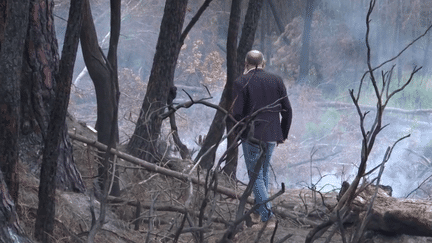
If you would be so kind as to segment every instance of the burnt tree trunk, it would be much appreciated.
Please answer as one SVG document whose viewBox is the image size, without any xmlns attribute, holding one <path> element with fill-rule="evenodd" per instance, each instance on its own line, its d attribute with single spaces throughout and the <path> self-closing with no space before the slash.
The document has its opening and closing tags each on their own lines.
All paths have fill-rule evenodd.
<svg viewBox="0 0 432 243">
<path fill-rule="evenodd" d="M 20 129 L 20 86 L 22 62 L 23 60 L 24 42 L 27 31 L 29 12 L 28 13 L 29 0 L 22 0 L 20 1 L 1 1 L 0 6 L 0 78 L 0 163 L 1 170 L 3 171 L 6 183 L 12 196 L 13 201 L 17 204 L 19 184 L 16 169 L 19 159 L 19 152 L 18 140 Z"/>
<path fill-rule="evenodd" d="M 285 26 L 282 23 L 282 21 L 279 15 L 274 2 L 272 1 L 274 0 L 266 0 L 266 1 L 270 7 L 271 10 L 275 20 L 277 27 L 279 31 L 279 34 L 283 34 L 285 30 Z"/>
<path fill-rule="evenodd" d="M 83 23 L 80 36 L 82 52 L 86 66 L 95 88 L 97 104 L 97 117 L 95 129 L 97 130 L 98 141 L 106 145 L 109 144 L 111 129 L 113 122 L 115 110 L 119 99 L 118 74 L 117 65 L 117 49 L 120 31 L 120 20 L 121 14 L 120 1 L 112 1 L 111 10 L 111 29 L 109 49 L 107 59 L 103 54 L 99 45 L 90 5 L 89 1 L 85 0 L 83 12 Z M 118 177 L 118 172 L 116 177 L 115 175 L 112 191 L 112 195 L 119 196 L 120 192 Z M 118 121 L 114 121 L 116 141 L 118 143 Z M 100 179 L 103 170 L 102 165 L 100 165 L 98 171 L 98 175 Z M 103 182 L 99 180 L 100 191 L 103 191 Z M 102 158 L 104 152 L 100 152 Z"/>
<path fill-rule="evenodd" d="M 230 20 L 227 43 L 227 81 L 223 91 L 219 105 L 226 110 L 230 110 L 232 103 L 232 86 L 236 78 L 243 73 L 244 66 L 244 62 L 247 52 L 252 48 L 260 14 L 263 4 L 263 0 L 253 0 L 249 2 L 248 8 L 245 19 L 239 44 L 237 45 L 237 39 L 239 28 L 241 9 L 240 10 L 241 0 L 233 2 L 230 16 Z M 212 167 L 214 163 L 216 150 L 219 142 L 222 137 L 225 128 L 229 129 L 234 125 L 231 120 L 227 122 L 227 126 L 225 126 L 225 113 L 217 111 L 210 127 L 203 145 L 194 161 L 202 160 L 201 164 L 203 168 L 207 169 Z M 224 172 L 231 176 L 236 177 L 237 157 L 238 153 L 237 149 L 233 149 L 228 153 L 226 164 L 224 168 Z M 234 144 L 234 137 L 230 136 L 228 140 L 228 147 Z M 204 155 L 211 147 L 212 151 Z"/>
<path fill-rule="evenodd" d="M 50 121 L 48 127 L 48 132 L 45 138 L 45 144 L 43 152 L 43 160 L 40 175 L 40 183 L 38 197 L 39 200 L 35 225 L 35 238 L 43 242 L 51 242 L 54 228 L 55 204 L 56 175 L 58 158 L 60 154 L 60 148 L 66 124 L 65 122 L 71 87 L 73 72 L 79 40 L 81 24 L 81 15 L 83 4 L 83 0 L 72 0 L 69 14 L 69 18 L 62 52 L 62 56 L 59 67 L 54 74 L 57 81 L 56 96 L 52 111 L 50 115 Z"/>
<path fill-rule="evenodd" d="M 239 44 L 237 50 L 237 56 L 236 54 L 237 62 L 231 68 L 237 71 L 232 73 L 231 77 L 228 76 L 227 79 L 230 78 L 230 82 L 234 83 L 235 79 L 243 73 L 245 60 L 247 52 L 251 50 L 255 39 L 255 34 L 259 23 L 260 15 L 264 2 L 263 0 L 251 0 L 249 4 L 245 18 L 244 24 L 242 29 L 242 33 Z M 238 160 L 238 151 L 237 147 L 233 146 L 238 141 L 235 141 L 235 135 L 233 132 L 228 138 L 228 147 L 234 147 L 228 154 L 226 164 L 223 171 L 234 178 L 235 178 Z M 227 122 L 227 131 L 231 130 L 231 129 L 234 124 Z M 230 110 L 233 102 L 232 97 L 228 101 L 229 106 L 227 110 Z M 231 97 L 233 93 L 226 93 Z"/>
<path fill-rule="evenodd" d="M 307 82 L 308 72 L 309 74 L 309 69 L 310 63 L 309 65 L 310 45 L 310 41 L 311 27 L 314 8 L 314 0 L 307 0 L 304 21 L 304 26 L 302 40 L 302 47 L 300 55 L 300 68 L 298 80 L 298 83 L 303 84 Z"/>
<path fill-rule="evenodd" d="M 233 82 L 236 75 L 234 74 L 237 70 L 236 64 L 237 56 L 236 50 L 237 46 L 237 38 L 240 24 L 241 8 L 241 0 L 233 0 L 232 2 L 230 16 L 227 41 L 227 81 L 224 88 L 219 105 L 226 110 L 230 106 L 229 101 L 231 98 Z M 197 163 L 201 158 L 201 167 L 205 169 L 211 169 L 214 163 L 216 151 L 220 142 L 226 126 L 225 121 L 226 116 L 223 112 L 216 111 L 216 113 L 210 127 L 206 137 L 198 154 L 195 159 Z"/>
<path fill-rule="evenodd" d="M 13 243 L 17 242 L 24 243 L 31 243 L 32 241 L 26 236 L 19 223 L 18 216 L 16 210 L 15 204 L 9 193 L 3 176 L 3 172 L 0 171 L 0 198 L 3 198 L 0 201 L 0 242 L 9 243 Z M 23 6 L 21 2 L 17 1 L 18 2 Z"/>
<path fill-rule="evenodd" d="M 20 158 L 22 162 L 28 164 L 32 170 L 39 170 L 41 163 L 44 140 L 48 135 L 48 127 L 50 118 L 50 114 L 53 108 L 57 83 L 55 76 L 58 69 L 58 46 L 54 28 L 54 24 L 53 11 L 54 5 L 53 1 L 42 2 L 31 0 L 29 8 L 26 10 L 30 12 L 29 24 L 24 48 L 22 74 L 20 90 L 21 94 L 20 110 L 21 121 L 20 125 L 21 129 L 19 140 Z M 62 141 L 62 156 L 59 156 L 57 169 L 58 169 L 56 181 L 59 189 L 75 191 L 85 191 L 85 186 L 73 161 L 72 150 L 67 132 L 67 128 L 65 125 L 63 133 L 65 137 Z"/>
<path fill-rule="evenodd" d="M 173 85 L 173 78 L 178 57 L 182 43 L 181 40 L 182 31 L 188 0 L 167 0 L 166 2 L 154 58 L 146 93 L 134 133 L 128 144 L 128 149 L 131 154 L 148 161 L 153 162 L 160 160 L 162 158 L 158 155 L 157 146 L 157 142 L 161 130 L 162 120 L 159 116 L 164 110 L 170 89 Z"/>
</svg>

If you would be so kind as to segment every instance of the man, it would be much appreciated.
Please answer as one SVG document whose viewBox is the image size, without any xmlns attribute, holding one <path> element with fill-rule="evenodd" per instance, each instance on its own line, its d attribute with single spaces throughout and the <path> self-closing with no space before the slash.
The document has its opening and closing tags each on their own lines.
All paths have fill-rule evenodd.
<svg viewBox="0 0 432 243">
<path fill-rule="evenodd" d="M 255 202 L 260 205 L 257 211 L 251 215 L 255 218 L 260 217 L 261 222 L 267 222 L 268 225 L 274 226 L 276 220 L 271 210 L 271 202 L 264 203 L 269 197 L 268 189 L 270 160 L 274 147 L 278 144 L 282 143 L 287 139 L 292 119 L 292 109 L 287 94 L 286 88 L 281 77 L 264 71 L 265 61 L 262 53 L 256 50 L 253 50 L 247 53 L 245 63 L 245 73 L 236 80 L 233 87 L 233 116 L 238 121 L 251 115 L 259 109 L 264 109 L 257 114 L 250 126 L 241 134 L 242 144 L 245 162 L 248 170 L 249 180 L 254 174 L 254 168 L 258 160 L 263 149 L 265 158 L 260 169 L 253 187 L 253 193 L 255 198 Z"/>
</svg>

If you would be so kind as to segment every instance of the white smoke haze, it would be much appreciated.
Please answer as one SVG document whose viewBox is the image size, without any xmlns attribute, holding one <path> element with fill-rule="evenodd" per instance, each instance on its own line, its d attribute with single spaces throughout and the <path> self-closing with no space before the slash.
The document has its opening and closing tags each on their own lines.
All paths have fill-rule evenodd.
<svg viewBox="0 0 432 243">
<path fill-rule="evenodd" d="M 295 85 L 303 24 L 301 15 L 290 22 L 283 35 L 291 38 L 290 47 L 278 40 L 279 34 L 267 35 L 268 45 L 264 55 L 270 56 L 267 69 L 283 77 L 288 88 L 289 97 L 293 108 L 293 121 L 288 140 L 275 149 L 272 160 L 271 185 L 277 190 L 283 182 L 289 188 L 313 187 L 322 191 L 338 190 L 343 180 L 350 182 L 355 176 L 360 159 L 361 141 L 359 118 L 347 89 L 357 89 L 361 77 L 366 70 L 366 52 L 365 41 L 367 1 L 344 1 L 322 0 L 322 4 L 315 9 L 311 35 L 311 56 L 313 64 L 310 75 L 311 87 L 300 87 Z M 402 94 L 395 96 L 384 114 L 383 124 L 389 124 L 379 135 L 369 159 L 368 171 L 382 162 L 386 149 L 403 136 L 411 133 L 411 136 L 397 144 L 382 176 L 381 184 L 392 186 L 394 197 L 404 197 L 415 189 L 432 174 L 431 112 L 400 112 L 432 108 L 432 84 L 428 59 L 430 33 L 411 47 L 396 60 L 377 71 L 376 76 L 381 78 L 381 71 L 388 71 L 394 64 L 393 81 L 394 87 L 406 80 L 414 64 L 424 68 L 416 74 L 413 82 Z M 134 131 L 136 119 L 142 104 L 151 67 L 164 5 L 164 0 L 123 2 L 123 18 L 119 49 L 119 80 L 121 88 L 119 119 L 121 143 L 126 143 Z M 186 40 L 181 52 L 175 76 L 175 84 L 179 86 L 175 102 L 179 103 L 189 100 L 183 89 L 195 99 L 209 97 L 203 85 L 208 87 L 213 97 L 210 102 L 218 104 L 226 78 L 225 45 L 229 11 L 225 2 L 214 0 Z M 376 9 L 372 15 L 370 41 L 372 52 L 372 64 L 376 65 L 394 56 L 427 28 L 416 24 L 416 15 L 402 23 L 400 33 L 395 32 L 396 14 L 390 14 L 396 1 L 385 3 L 378 1 Z M 75 73 L 69 113 L 93 127 L 96 119 L 96 102 L 93 85 L 87 73 L 79 50 Z M 176 118 L 180 137 L 189 149 L 197 151 L 199 147 L 196 142 L 199 135 L 206 135 L 215 113 L 213 109 L 200 105 L 195 105 L 190 108 L 178 110 Z M 109 30 L 109 0 L 90 1 L 99 39 L 104 52 L 108 44 Z M 367 116 L 365 127 L 368 131 L 373 121 L 376 99 L 370 85 L 366 83 L 359 103 L 373 107 L 364 108 L 362 112 L 371 111 Z M 244 182 L 248 181 L 241 148 L 239 146 L 239 163 L 237 177 Z M 423 188 L 410 196 L 427 198 L 431 189 L 431 183 L 424 183 Z M 59 44 L 63 39 L 65 24 L 63 20 L 55 18 Z M 416 10 L 419 1 L 413 0 L 399 6 L 405 13 Z M 198 1 L 191 1 L 190 8 L 185 23 L 192 17 L 199 5 Z M 217 161 L 226 149 L 226 141 L 218 147 Z M 165 123 L 162 137 L 169 140 L 169 125 Z M 64 8 L 57 7 L 63 11 L 55 13 L 60 17 L 67 18 Z M 260 47 L 258 29 L 255 49 Z M 332 105 L 335 101 L 346 104 L 342 106 Z M 374 172 L 369 179 L 376 177 Z"/>
</svg>

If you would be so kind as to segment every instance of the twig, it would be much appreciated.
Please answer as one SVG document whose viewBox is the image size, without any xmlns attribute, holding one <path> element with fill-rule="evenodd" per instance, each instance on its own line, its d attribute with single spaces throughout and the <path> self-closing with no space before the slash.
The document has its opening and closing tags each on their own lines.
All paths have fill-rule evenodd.
<svg viewBox="0 0 432 243">
<path fill-rule="evenodd" d="M 314 162 L 323 161 L 327 160 L 328 158 L 336 155 L 342 152 L 340 151 L 338 152 L 336 152 L 325 156 L 320 158 L 314 159 L 310 159 L 306 160 L 293 164 L 289 164 L 288 167 L 291 168 L 299 166 L 305 164 Z"/>
<path fill-rule="evenodd" d="M 186 221 L 187 216 L 187 212 L 185 212 L 180 226 L 177 230 L 175 234 L 174 241 L 172 242 L 177 243 L 178 241 L 178 240 L 183 228 L 184 228 L 184 225 Z"/>
<path fill-rule="evenodd" d="M 411 194 L 420 189 L 422 185 L 429 181 L 432 177 L 432 174 L 429 176 L 418 185 L 416 189 L 415 189 L 409 193 L 407 195 L 405 198 L 408 198 Z"/>
<path fill-rule="evenodd" d="M 287 235 L 278 241 L 277 243 L 281 243 L 285 242 L 285 241 L 293 236 L 293 234 L 289 234 Z"/>
<path fill-rule="evenodd" d="M 108 192 L 108 196 L 111 193 L 112 187 L 114 183 L 116 170 L 117 160 L 117 156 L 115 155 L 113 159 L 112 166 L 112 175 L 109 188 Z"/>
<path fill-rule="evenodd" d="M 346 243 L 346 239 L 344 226 L 343 225 L 343 221 L 340 215 L 339 211 L 337 211 L 338 223 L 339 228 L 341 235 L 343 243 Z"/>
<path fill-rule="evenodd" d="M 148 232 L 146 238 L 146 243 L 150 242 L 150 233 L 152 232 L 153 228 L 153 211 L 155 203 L 159 195 L 160 194 L 156 194 L 156 195 L 152 200 L 152 201 L 149 212 L 149 217 L 148 228 Z"/>
<path fill-rule="evenodd" d="M 138 199 L 137 201 L 137 205 L 136 208 L 135 215 L 134 230 L 138 231 L 139 229 L 140 220 L 139 220 L 141 212 L 141 203 Z"/>
</svg>

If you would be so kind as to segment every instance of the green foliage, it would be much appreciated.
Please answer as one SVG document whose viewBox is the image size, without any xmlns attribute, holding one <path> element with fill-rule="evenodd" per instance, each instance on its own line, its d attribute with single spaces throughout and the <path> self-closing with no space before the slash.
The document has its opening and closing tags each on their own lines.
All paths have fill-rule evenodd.
<svg viewBox="0 0 432 243">
<path fill-rule="evenodd" d="M 389 103 L 389 106 L 399 107 L 405 109 L 411 110 L 416 109 L 428 109 L 432 108 L 432 88 L 430 82 L 426 77 L 418 76 L 414 76 L 412 83 L 405 88 L 403 92 L 396 94 Z"/>
<path fill-rule="evenodd" d="M 390 100 L 387 107 L 394 107 L 408 110 L 421 109 L 432 109 L 432 77 L 429 75 L 423 75 L 415 74 L 410 84 L 402 91 L 394 95 Z M 360 104 L 365 105 L 375 105 L 377 101 L 373 86 L 368 82 L 368 78 L 365 78 L 365 83 L 362 88 L 362 93 L 360 101 Z M 348 94 L 349 87 L 346 88 L 339 88 L 336 95 L 323 95 L 324 98 L 329 101 L 340 101 L 348 103 L 352 103 L 352 101 Z M 396 77 L 393 77 L 392 83 L 389 92 L 390 93 L 400 87 L 409 77 L 409 73 L 406 73 L 399 83 Z M 382 83 L 381 77 L 378 78 L 378 84 Z M 355 95 L 356 94 L 358 87 L 357 85 L 354 90 Z M 379 89 L 381 90 L 381 85 L 379 85 Z M 385 93 L 383 98 L 385 99 Z"/>
<path fill-rule="evenodd" d="M 312 122 L 310 122 L 306 123 L 306 130 L 305 137 L 308 138 L 319 138 L 331 133 L 338 123 L 340 121 L 341 115 L 335 108 L 329 108 L 320 116 L 319 121 L 318 123 Z"/>
</svg>

